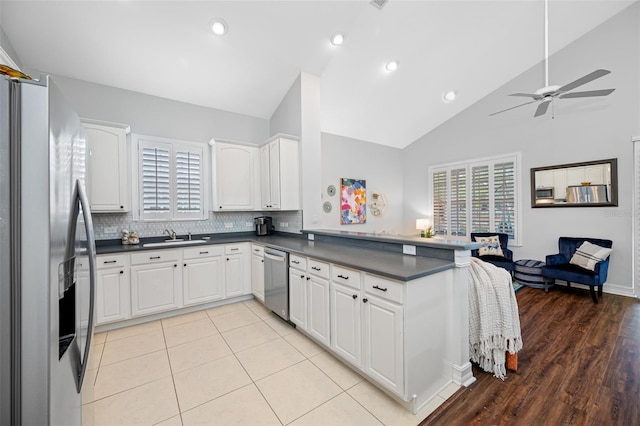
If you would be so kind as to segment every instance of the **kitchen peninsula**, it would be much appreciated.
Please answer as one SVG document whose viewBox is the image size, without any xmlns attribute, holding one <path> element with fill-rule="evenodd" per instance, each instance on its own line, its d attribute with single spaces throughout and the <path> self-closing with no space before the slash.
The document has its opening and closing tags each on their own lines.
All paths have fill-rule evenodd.
<svg viewBox="0 0 640 426">
<path fill-rule="evenodd" d="M 291 319 L 300 331 L 313 339 L 338 358 L 367 378 L 414 413 L 424 406 L 444 388 L 452 383 L 465 387 L 474 381 L 468 351 L 468 304 L 467 285 L 470 250 L 479 246 L 474 243 L 324 230 L 304 231 L 303 235 L 281 233 L 260 237 L 250 233 L 228 234 L 211 234 L 208 242 L 182 247 L 171 245 L 164 249 L 117 245 L 114 241 L 98 245 L 99 265 L 110 256 L 122 256 L 123 272 L 118 271 L 118 276 L 132 274 L 131 293 L 134 294 L 134 272 L 124 271 L 130 265 L 131 270 L 138 268 L 128 257 L 172 254 L 164 274 L 173 271 L 176 277 L 187 277 L 191 252 L 207 252 L 207 256 L 216 251 L 224 257 L 233 247 L 243 252 L 251 244 L 283 250 L 290 253 L 290 299 Z M 176 306 L 140 316 L 128 314 L 127 320 L 104 325 L 104 329 L 130 324 L 251 298 L 251 275 L 249 271 L 247 284 L 231 298 L 228 292 L 201 305 L 183 303 L 182 281 L 172 288 Z M 404 248 L 416 255 L 402 254 Z"/>
</svg>

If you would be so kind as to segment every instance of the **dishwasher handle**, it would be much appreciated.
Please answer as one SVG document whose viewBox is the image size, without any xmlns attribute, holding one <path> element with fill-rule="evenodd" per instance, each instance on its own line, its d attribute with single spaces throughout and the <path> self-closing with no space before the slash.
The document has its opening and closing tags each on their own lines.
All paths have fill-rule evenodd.
<svg viewBox="0 0 640 426">
<path fill-rule="evenodd" d="M 286 260 L 286 253 L 279 252 L 270 252 L 265 250 L 264 256 L 269 259 L 272 260 L 281 262 L 285 262 Z"/>
</svg>

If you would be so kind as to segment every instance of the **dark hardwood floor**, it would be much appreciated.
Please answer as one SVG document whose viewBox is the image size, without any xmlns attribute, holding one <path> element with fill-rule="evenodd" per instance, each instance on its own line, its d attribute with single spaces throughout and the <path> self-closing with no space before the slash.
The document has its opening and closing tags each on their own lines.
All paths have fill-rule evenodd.
<svg viewBox="0 0 640 426">
<path fill-rule="evenodd" d="M 587 425 L 640 425 L 640 301 L 632 298 L 605 294 L 597 305 L 593 303 L 587 291 L 570 288 L 556 287 L 545 294 L 543 290 L 524 288 L 517 293 L 524 348 L 518 355 L 518 372 L 508 371 L 504 382 L 474 366 L 474 375 L 478 380 L 467 388 L 462 388 L 419 425 L 562 425 L 566 424 Z"/>
</svg>

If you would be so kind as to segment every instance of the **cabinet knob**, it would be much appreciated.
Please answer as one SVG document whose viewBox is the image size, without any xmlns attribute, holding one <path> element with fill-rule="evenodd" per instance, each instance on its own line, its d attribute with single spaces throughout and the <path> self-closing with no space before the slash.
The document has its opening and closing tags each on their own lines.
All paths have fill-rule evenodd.
<svg viewBox="0 0 640 426">
<path fill-rule="evenodd" d="M 306 280 L 310 280 L 312 278 L 308 277 L 307 276 Z"/>
<path fill-rule="evenodd" d="M 182 265 L 185 267 L 187 267 L 187 264 L 185 263 Z"/>
<path fill-rule="evenodd" d="M 365 297 L 363 300 L 363 303 L 367 303 L 368 301 L 367 297 L 366 299 Z"/>
<path fill-rule="evenodd" d="M 124 271 L 122 270 L 118 273 L 123 274 L 124 274 Z"/>
<path fill-rule="evenodd" d="M 121 205 L 120 208 L 123 209 L 125 207 Z"/>
<path fill-rule="evenodd" d="M 225 259 L 228 261 L 231 259 L 227 258 Z"/>
<path fill-rule="evenodd" d="M 352 296 L 352 297 L 354 300 L 357 299 L 358 296 L 355 294 L 353 295 Z"/>
<path fill-rule="evenodd" d="M 261 263 L 264 263 L 264 260 L 261 260 Z"/>
<path fill-rule="evenodd" d="M 300 278 L 304 278 L 305 276 L 304 275 L 300 275 Z"/>
<path fill-rule="evenodd" d="M 177 267 L 177 264 L 174 264 L 174 268 Z"/>
</svg>

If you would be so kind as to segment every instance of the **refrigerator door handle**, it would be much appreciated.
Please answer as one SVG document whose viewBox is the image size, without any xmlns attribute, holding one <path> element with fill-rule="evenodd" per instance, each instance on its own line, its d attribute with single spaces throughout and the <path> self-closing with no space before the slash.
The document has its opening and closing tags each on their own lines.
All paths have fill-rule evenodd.
<svg viewBox="0 0 640 426">
<path fill-rule="evenodd" d="M 89 356 L 94 329 L 94 319 L 96 275 L 96 258 L 95 239 L 92 221 L 90 206 L 83 184 L 78 179 L 76 182 L 76 192 L 81 207 L 84 220 L 87 242 L 87 249 L 89 264 L 89 279 L 90 291 L 89 314 L 87 330 L 87 338 L 80 370 L 77 377 L 76 383 L 78 394 L 81 390 L 83 381 L 89 360 Z"/>
</svg>

